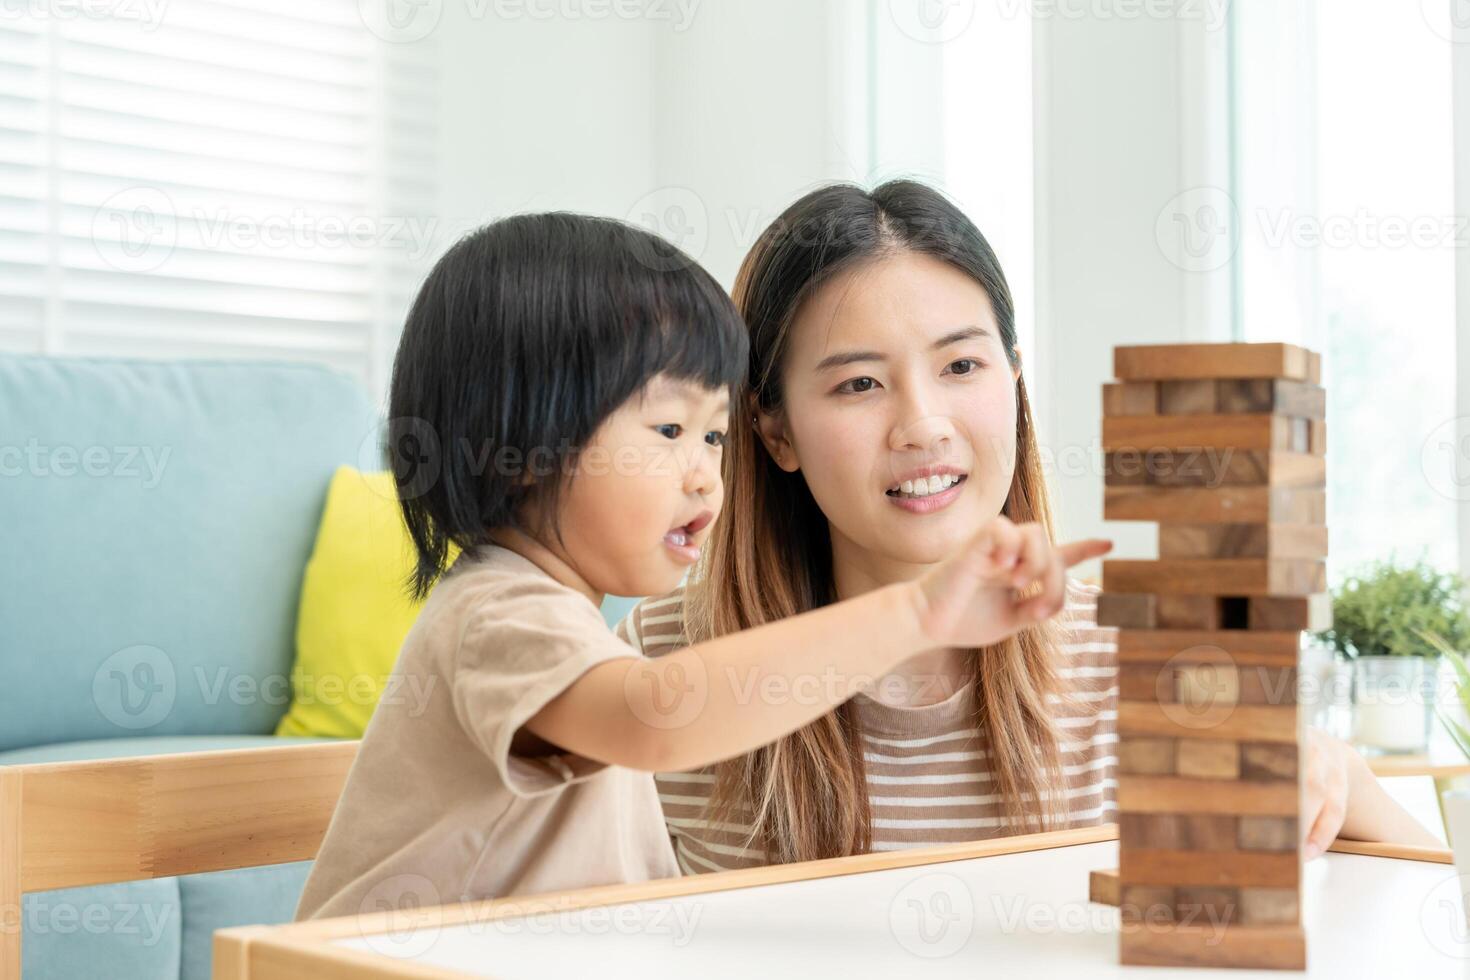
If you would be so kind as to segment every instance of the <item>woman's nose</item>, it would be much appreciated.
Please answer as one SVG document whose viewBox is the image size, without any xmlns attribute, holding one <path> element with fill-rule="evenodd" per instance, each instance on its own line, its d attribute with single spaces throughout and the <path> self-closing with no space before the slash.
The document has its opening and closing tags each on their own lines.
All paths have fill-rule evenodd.
<svg viewBox="0 0 1470 980">
<path fill-rule="evenodd" d="M 947 448 L 954 436 L 957 427 L 953 418 L 935 412 L 914 417 L 894 427 L 890 441 L 891 448 L 896 451 L 939 452 Z"/>
</svg>

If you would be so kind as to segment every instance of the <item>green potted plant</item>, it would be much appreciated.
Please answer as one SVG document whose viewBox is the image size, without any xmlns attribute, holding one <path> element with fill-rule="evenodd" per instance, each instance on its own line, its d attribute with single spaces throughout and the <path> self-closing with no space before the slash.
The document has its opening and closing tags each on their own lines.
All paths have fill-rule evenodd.
<svg viewBox="0 0 1470 980">
<path fill-rule="evenodd" d="M 1364 751 L 1382 753 L 1421 752 L 1426 749 L 1437 697 L 1437 678 L 1441 649 L 1463 651 L 1470 647 L 1470 615 L 1464 603 L 1465 578 L 1440 571 L 1422 560 L 1403 566 L 1391 560 L 1372 562 L 1350 576 L 1333 592 L 1333 626 L 1318 634 L 1353 664 L 1353 741 Z"/>
</svg>

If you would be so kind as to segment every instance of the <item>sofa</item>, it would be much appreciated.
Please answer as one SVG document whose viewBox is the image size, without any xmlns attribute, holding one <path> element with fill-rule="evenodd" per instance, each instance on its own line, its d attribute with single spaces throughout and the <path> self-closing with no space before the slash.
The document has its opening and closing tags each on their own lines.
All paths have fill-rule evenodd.
<svg viewBox="0 0 1470 980">
<path fill-rule="evenodd" d="M 0 570 L 0 661 L 10 679 L 0 700 L 0 766 L 284 744 L 273 732 L 288 704 L 299 594 L 330 479 L 339 465 L 381 470 L 379 417 L 362 386 L 349 375 L 314 365 L 228 361 L 169 361 L 0 355 L 0 514 L 5 560 Z M 290 921 L 311 862 L 28 894 L 22 901 L 23 976 L 28 980 L 106 976 L 115 980 L 204 980 L 210 976 L 211 933 L 227 926 Z M 610 598 L 603 611 L 614 623 L 633 601 Z"/>
</svg>

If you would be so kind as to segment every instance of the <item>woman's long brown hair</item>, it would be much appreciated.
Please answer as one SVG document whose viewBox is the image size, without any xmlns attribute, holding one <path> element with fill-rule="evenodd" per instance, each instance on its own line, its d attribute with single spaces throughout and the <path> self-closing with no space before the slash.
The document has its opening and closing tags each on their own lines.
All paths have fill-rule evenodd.
<svg viewBox="0 0 1470 980">
<path fill-rule="evenodd" d="M 825 186 L 796 201 L 764 232 L 741 267 L 733 293 L 750 332 L 749 404 L 731 427 L 725 455 L 726 508 L 686 599 L 686 630 L 691 643 L 774 621 L 836 601 L 829 526 L 800 473 L 787 473 L 774 464 L 751 423 L 752 410 L 781 411 L 781 369 L 792 323 L 801 304 L 835 275 L 903 250 L 933 255 L 972 276 L 989 295 L 1008 360 L 1017 365 L 1014 307 L 997 259 L 978 229 L 944 196 L 923 184 L 894 180 L 870 192 L 847 184 Z M 747 846 L 760 846 L 773 864 L 867 852 L 873 843 L 862 733 L 852 701 L 820 719 L 758 751 L 720 764 L 706 818 L 716 825 L 751 816 Z M 1054 829 L 1065 823 L 1059 736 L 1048 698 L 1066 696 L 1057 671 L 1058 628 L 1048 621 L 974 653 L 969 681 L 975 692 L 977 727 L 987 735 L 994 788 L 1014 832 Z M 1014 522 L 1040 521 L 1051 538 L 1053 529 L 1025 385 L 1018 378 L 1016 470 L 1002 512 Z"/>
</svg>

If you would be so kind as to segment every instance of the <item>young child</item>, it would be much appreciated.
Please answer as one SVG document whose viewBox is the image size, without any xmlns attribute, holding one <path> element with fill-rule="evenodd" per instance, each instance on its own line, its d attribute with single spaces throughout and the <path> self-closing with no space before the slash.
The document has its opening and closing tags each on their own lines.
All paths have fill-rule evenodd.
<svg viewBox="0 0 1470 980">
<path fill-rule="evenodd" d="M 984 646 L 1056 613 L 1062 607 L 1065 567 L 1109 550 L 1097 539 L 1053 548 L 1037 526 L 992 523 L 953 559 L 912 581 L 653 659 L 641 658 L 606 627 L 598 610 L 604 594 L 639 596 L 669 592 L 698 558 L 722 503 L 721 449 L 747 356 L 745 332 L 731 301 L 705 271 L 652 235 L 611 220 L 555 213 L 512 217 L 473 232 L 451 248 L 428 274 L 407 320 L 392 375 L 389 448 L 405 522 L 418 553 L 414 589 L 429 596 L 395 668 L 419 676 L 429 696 L 417 705 L 381 704 L 368 728 L 298 907 L 297 918 L 333 916 L 678 875 L 651 773 L 692 769 L 753 750 L 820 717 L 910 656 L 939 648 Z M 450 542 L 464 553 L 445 569 Z M 736 424 L 751 424 L 743 405 Z"/>
</svg>

